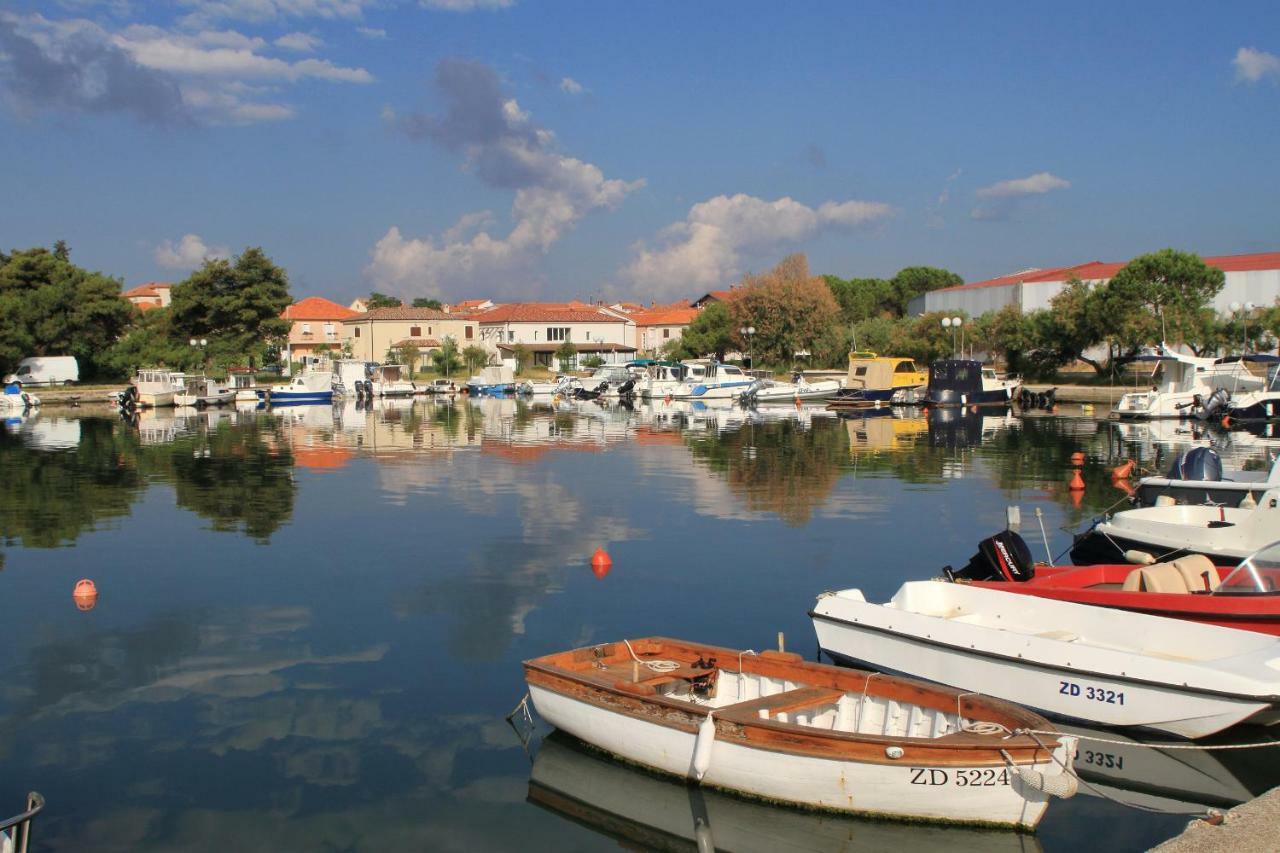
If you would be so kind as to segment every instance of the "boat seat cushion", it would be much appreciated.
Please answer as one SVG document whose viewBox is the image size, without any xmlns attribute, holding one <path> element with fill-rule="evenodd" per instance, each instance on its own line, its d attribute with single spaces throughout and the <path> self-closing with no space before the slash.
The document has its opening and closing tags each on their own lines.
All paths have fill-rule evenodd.
<svg viewBox="0 0 1280 853">
<path fill-rule="evenodd" d="M 1215 566 L 1209 558 L 1200 554 L 1183 556 L 1171 563 L 1182 575 L 1189 590 L 1194 591 L 1211 591 L 1218 588 L 1220 584 L 1220 578 Z"/>
<path fill-rule="evenodd" d="M 1170 563 L 1159 563 L 1131 570 L 1122 587 L 1124 591 L 1140 591 L 1173 594 L 1188 594 L 1189 590 L 1183 573 Z"/>
</svg>

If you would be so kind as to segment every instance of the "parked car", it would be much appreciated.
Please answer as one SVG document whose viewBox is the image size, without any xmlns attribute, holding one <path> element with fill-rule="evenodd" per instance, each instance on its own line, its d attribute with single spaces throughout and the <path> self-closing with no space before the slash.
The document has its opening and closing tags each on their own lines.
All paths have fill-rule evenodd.
<svg viewBox="0 0 1280 853">
<path fill-rule="evenodd" d="M 71 356 L 24 357 L 19 363 L 16 371 L 4 378 L 4 383 L 21 382 L 24 386 L 37 385 L 45 385 L 70 384 L 79 380 L 79 370 L 76 358 Z"/>
</svg>

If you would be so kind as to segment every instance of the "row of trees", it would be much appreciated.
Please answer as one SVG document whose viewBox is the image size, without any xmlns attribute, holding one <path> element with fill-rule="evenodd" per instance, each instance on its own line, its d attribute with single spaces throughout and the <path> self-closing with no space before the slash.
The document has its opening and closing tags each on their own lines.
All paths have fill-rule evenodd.
<svg viewBox="0 0 1280 853">
<path fill-rule="evenodd" d="M 1108 281 L 1097 285 L 1074 279 L 1043 309 L 1023 313 L 1017 304 L 974 318 L 956 310 L 908 316 L 908 304 L 922 293 L 963 283 L 956 273 L 929 267 L 908 267 L 890 279 L 819 277 L 811 275 L 803 255 L 791 255 L 768 273 L 746 276 L 725 301 L 710 304 L 664 353 L 679 358 L 740 352 L 776 369 L 801 364 L 818 367 L 841 366 L 847 350 L 860 349 L 930 360 L 952 354 L 956 330 L 943 326 L 943 318 L 961 317 L 961 334 L 972 350 L 1005 360 L 1011 370 L 1042 376 L 1079 361 L 1105 376 L 1132 360 L 1144 346 L 1161 343 L 1185 344 L 1199 354 L 1235 349 L 1270 349 L 1280 326 L 1280 307 L 1265 307 L 1249 315 L 1219 316 L 1211 304 L 1226 282 L 1224 273 L 1190 253 L 1169 249 L 1135 258 Z"/>
</svg>

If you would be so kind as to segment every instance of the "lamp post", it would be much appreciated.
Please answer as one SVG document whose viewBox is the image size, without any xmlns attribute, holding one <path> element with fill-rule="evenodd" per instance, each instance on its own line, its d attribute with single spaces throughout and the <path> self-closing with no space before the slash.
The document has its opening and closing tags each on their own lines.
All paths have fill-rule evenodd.
<svg viewBox="0 0 1280 853">
<path fill-rule="evenodd" d="M 955 327 L 953 324 L 953 319 L 945 316 L 941 321 L 941 325 L 943 329 L 951 329 L 953 348 L 952 346 L 953 353 L 952 351 L 953 359 L 955 356 L 956 336 Z"/>
<path fill-rule="evenodd" d="M 756 332 L 755 326 L 744 326 L 739 329 L 740 334 L 746 339 L 747 343 L 746 368 L 750 370 L 753 366 L 751 356 L 751 340 Z"/>
<path fill-rule="evenodd" d="M 197 339 L 193 338 L 188 342 L 192 348 L 198 348 L 201 354 L 202 372 L 207 372 L 207 350 L 208 340 L 204 338 Z"/>
<path fill-rule="evenodd" d="M 952 325 L 953 329 L 960 328 L 960 357 L 963 358 L 964 350 L 964 331 L 962 318 L 958 317 L 952 317 Z"/>
<path fill-rule="evenodd" d="M 1247 322 L 1250 314 L 1256 307 L 1255 303 L 1249 302 L 1242 303 L 1234 301 L 1228 306 L 1232 313 L 1240 316 L 1243 328 L 1242 335 L 1242 354 L 1246 353 L 1248 349 Z"/>
</svg>

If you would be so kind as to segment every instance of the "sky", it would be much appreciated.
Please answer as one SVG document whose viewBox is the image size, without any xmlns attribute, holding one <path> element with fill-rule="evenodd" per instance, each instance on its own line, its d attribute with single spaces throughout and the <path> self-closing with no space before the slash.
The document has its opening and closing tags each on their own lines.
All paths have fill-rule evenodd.
<svg viewBox="0 0 1280 853">
<path fill-rule="evenodd" d="M 1027 268 L 1120 260 L 1170 245 L 1207 256 L 1280 249 L 1280 3 L 1253 3 L 617 3 L 516 0 L 49 0 L 0 3 L 0 246 L 20 248 L 67 239 L 75 262 L 136 283 L 181 280 L 204 260 L 260 246 L 289 273 L 295 297 L 318 295 L 344 302 L 375 289 L 405 297 L 673 301 L 725 286 L 794 252 L 806 252 L 813 272 L 850 277 L 890 276 L 905 265 L 941 265 L 972 281 Z"/>
</svg>

